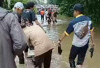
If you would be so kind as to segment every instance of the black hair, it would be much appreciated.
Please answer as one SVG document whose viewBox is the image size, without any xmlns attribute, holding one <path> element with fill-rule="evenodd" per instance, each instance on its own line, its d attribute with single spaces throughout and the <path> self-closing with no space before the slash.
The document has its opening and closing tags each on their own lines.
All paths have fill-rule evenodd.
<svg viewBox="0 0 100 68">
<path fill-rule="evenodd" d="M 3 5 L 4 0 L 0 0 L 0 7 L 4 6 Z"/>
<path fill-rule="evenodd" d="M 26 10 L 27 9 L 33 8 L 35 4 L 33 3 L 35 2 L 28 2 L 26 6 Z"/>
<path fill-rule="evenodd" d="M 84 11 L 74 10 L 77 11 L 80 13 L 78 14 L 84 14 Z"/>
</svg>

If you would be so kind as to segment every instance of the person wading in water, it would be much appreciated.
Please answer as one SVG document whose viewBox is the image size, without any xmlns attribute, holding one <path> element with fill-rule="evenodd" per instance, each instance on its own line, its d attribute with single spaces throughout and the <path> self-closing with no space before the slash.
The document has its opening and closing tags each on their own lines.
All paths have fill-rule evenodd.
<svg viewBox="0 0 100 68">
<path fill-rule="evenodd" d="M 93 33 L 93 29 L 94 29 L 92 25 L 92 22 L 90 18 L 84 15 L 84 9 L 83 5 L 79 4 L 75 4 L 74 7 L 74 15 L 76 18 L 71 21 L 68 27 L 65 32 L 64 32 L 62 36 L 59 40 L 58 43 L 60 44 L 67 35 L 68 37 L 70 33 L 71 34 L 73 32 L 74 32 L 74 36 L 71 49 L 70 52 L 69 58 L 70 68 L 76 68 L 75 61 L 75 59 L 78 55 L 77 68 L 82 68 L 82 67 L 86 54 L 89 44 L 90 37 L 92 40 L 92 46 L 90 47 L 94 48 Z"/>
</svg>

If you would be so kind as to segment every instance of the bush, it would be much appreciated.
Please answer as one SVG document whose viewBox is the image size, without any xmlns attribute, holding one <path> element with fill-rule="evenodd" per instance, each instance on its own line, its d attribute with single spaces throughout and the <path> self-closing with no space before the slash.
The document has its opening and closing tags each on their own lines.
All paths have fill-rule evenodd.
<svg viewBox="0 0 100 68">
<path fill-rule="evenodd" d="M 76 3 L 80 3 L 84 5 L 85 9 L 85 14 L 92 18 L 92 19 L 95 23 L 96 24 L 100 24 L 99 21 L 100 23 L 100 17 L 99 19 L 100 15 L 100 0 L 73 0 L 75 1 L 71 0 L 62 0 L 62 3 L 60 5 L 60 10 L 61 8 L 60 13 L 63 14 L 64 14 L 68 16 L 72 16 L 73 12 L 72 7 L 73 9 L 73 7 Z"/>
</svg>

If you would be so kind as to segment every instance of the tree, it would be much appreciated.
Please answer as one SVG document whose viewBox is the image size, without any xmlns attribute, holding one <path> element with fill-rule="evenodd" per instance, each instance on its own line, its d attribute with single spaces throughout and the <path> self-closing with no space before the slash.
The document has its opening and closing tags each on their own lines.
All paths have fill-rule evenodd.
<svg viewBox="0 0 100 68">
<path fill-rule="evenodd" d="M 21 2 L 25 4 L 30 1 L 32 1 L 36 3 L 36 0 L 4 0 L 4 8 L 8 9 L 12 9 L 15 3 L 17 2 Z"/>
<path fill-rule="evenodd" d="M 73 8 L 72 10 L 73 6 L 77 3 L 80 3 L 84 5 L 85 9 L 85 14 L 91 17 L 94 22 L 95 20 L 96 24 L 100 24 L 97 22 L 100 22 L 100 17 L 99 19 L 100 15 L 100 0 L 73 0 L 75 1 L 71 0 L 54 0 L 56 1 L 52 0 L 49 0 L 49 3 L 53 3 L 58 4 L 59 5 L 61 10 L 60 9 L 60 13 L 68 16 L 72 16 Z M 55 2 L 56 2 L 57 3 L 55 3 Z"/>
</svg>

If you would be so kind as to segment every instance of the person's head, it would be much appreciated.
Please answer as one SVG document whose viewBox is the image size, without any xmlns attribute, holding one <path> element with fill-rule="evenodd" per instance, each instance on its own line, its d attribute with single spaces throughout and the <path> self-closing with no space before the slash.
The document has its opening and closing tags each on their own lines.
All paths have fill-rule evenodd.
<svg viewBox="0 0 100 68">
<path fill-rule="evenodd" d="M 73 10 L 74 8 L 74 12 L 73 14 L 76 18 L 76 16 L 84 13 L 84 6 L 81 4 L 75 4 Z"/>
<path fill-rule="evenodd" d="M 15 11 L 19 14 L 22 14 L 24 9 L 24 7 L 23 3 L 19 2 L 17 2 L 14 6 L 13 11 Z"/>
<path fill-rule="evenodd" d="M 34 4 L 35 6 L 34 2 L 28 2 L 26 6 L 26 9 L 34 9 Z"/>
<path fill-rule="evenodd" d="M 0 7 L 4 6 L 3 5 L 4 0 L 0 0 Z"/>
</svg>

